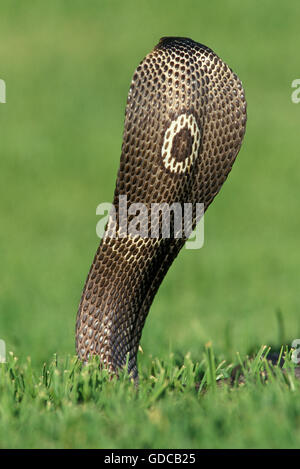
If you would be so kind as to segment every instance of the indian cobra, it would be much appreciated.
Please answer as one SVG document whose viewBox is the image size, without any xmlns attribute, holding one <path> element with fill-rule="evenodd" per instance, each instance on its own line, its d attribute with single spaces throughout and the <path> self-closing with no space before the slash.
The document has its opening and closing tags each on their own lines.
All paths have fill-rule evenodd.
<svg viewBox="0 0 300 469">
<path fill-rule="evenodd" d="M 136 203 L 143 203 L 149 210 L 152 204 L 192 204 L 192 230 L 198 221 L 195 208 L 197 203 L 203 203 L 205 211 L 220 190 L 230 171 L 241 146 L 246 127 L 246 104 L 243 87 L 238 77 L 211 49 L 188 38 L 164 37 L 138 66 L 133 76 L 127 100 L 121 157 L 113 203 L 116 215 L 114 236 L 111 224 L 107 225 L 105 234 L 100 243 L 86 281 L 78 310 L 76 326 L 76 348 L 79 358 L 86 363 L 91 355 L 99 355 L 101 365 L 115 373 L 128 363 L 128 373 L 137 380 L 137 353 L 144 323 L 155 294 L 173 261 L 186 241 L 186 237 L 177 238 L 174 228 L 174 216 L 171 220 L 171 233 L 169 237 L 162 236 L 162 217 L 160 213 L 158 236 L 132 236 L 123 231 L 120 215 L 119 196 L 127 196 L 127 206 Z"/>
</svg>

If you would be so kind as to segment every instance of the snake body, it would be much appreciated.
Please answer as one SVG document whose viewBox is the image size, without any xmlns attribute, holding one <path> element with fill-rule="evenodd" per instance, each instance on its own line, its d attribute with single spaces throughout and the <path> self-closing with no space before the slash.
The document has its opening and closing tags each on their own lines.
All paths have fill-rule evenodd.
<svg viewBox="0 0 300 469">
<path fill-rule="evenodd" d="M 133 377 L 137 377 L 137 353 L 144 323 L 154 297 L 170 266 L 187 239 L 176 237 L 173 218 L 171 220 L 171 236 L 167 238 L 161 235 L 162 217 L 158 218 L 158 237 L 127 235 L 123 233 L 120 219 L 119 195 L 126 196 L 128 207 L 134 203 L 143 203 L 148 209 L 154 203 L 178 204 L 191 203 L 193 209 L 192 230 L 197 224 L 196 204 L 202 202 L 206 210 L 220 190 L 230 171 L 242 144 L 246 122 L 246 104 L 243 87 L 238 77 L 211 49 L 188 38 L 164 37 L 138 66 L 133 76 L 127 100 L 121 157 L 113 202 L 116 215 L 114 228 L 116 236 L 112 235 L 112 225 L 108 223 L 105 234 L 96 253 L 84 287 L 77 316 L 76 329 L 76 349 L 80 360 L 87 361 L 91 355 L 99 355 L 101 365 L 114 372 L 128 364 L 128 370 Z"/>
</svg>

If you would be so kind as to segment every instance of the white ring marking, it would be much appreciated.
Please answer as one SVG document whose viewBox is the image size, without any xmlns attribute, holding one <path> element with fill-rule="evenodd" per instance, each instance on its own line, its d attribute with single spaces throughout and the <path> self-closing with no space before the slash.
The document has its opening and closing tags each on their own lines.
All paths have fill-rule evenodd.
<svg viewBox="0 0 300 469">
<path fill-rule="evenodd" d="M 174 173 L 184 173 L 193 163 L 197 157 L 201 139 L 201 133 L 195 118 L 192 114 L 188 115 L 184 113 L 180 115 L 174 120 L 170 124 L 165 133 L 161 153 L 164 165 L 167 169 Z M 186 126 L 190 132 L 193 139 L 192 149 L 190 155 L 186 157 L 184 161 L 177 161 L 171 154 L 172 146 L 174 137 Z"/>
</svg>

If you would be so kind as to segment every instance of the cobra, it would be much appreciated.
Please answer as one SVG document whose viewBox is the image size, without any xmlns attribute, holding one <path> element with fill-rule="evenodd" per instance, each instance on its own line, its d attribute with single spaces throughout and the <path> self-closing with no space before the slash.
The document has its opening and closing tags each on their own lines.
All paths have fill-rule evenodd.
<svg viewBox="0 0 300 469">
<path fill-rule="evenodd" d="M 220 190 L 230 171 L 241 146 L 246 127 L 246 102 L 241 82 L 237 76 L 211 49 L 188 38 L 164 37 L 138 66 L 133 76 L 127 101 L 121 156 L 113 202 L 117 214 L 119 195 L 126 196 L 129 204 L 142 203 L 149 209 L 153 203 L 174 204 L 192 204 L 192 230 L 196 226 L 198 219 L 195 208 L 197 203 L 203 203 L 206 210 Z M 99 355 L 101 365 L 114 373 L 127 364 L 129 373 L 136 379 L 138 375 L 137 368 L 137 354 L 143 327 L 152 302 L 161 283 L 171 265 L 186 241 L 185 237 L 177 238 L 174 234 L 167 238 L 161 235 L 160 229 L 156 238 L 137 236 L 119 236 L 122 226 L 117 215 L 115 230 L 117 235 L 112 237 L 109 223 L 97 251 L 84 286 L 77 316 L 76 329 L 76 348 L 79 358 L 85 362 L 93 355 Z M 161 228 L 162 220 L 161 216 L 158 221 Z"/>
</svg>

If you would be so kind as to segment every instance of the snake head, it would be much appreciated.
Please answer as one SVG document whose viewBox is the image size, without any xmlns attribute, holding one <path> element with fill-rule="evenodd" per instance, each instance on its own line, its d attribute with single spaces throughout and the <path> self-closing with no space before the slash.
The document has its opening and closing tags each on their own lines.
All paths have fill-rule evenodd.
<svg viewBox="0 0 300 469">
<path fill-rule="evenodd" d="M 174 209 L 168 219 L 170 227 L 167 237 L 163 235 L 164 216 L 173 206 L 183 210 L 185 203 L 191 206 L 190 232 L 198 223 L 197 204 L 202 203 L 205 211 L 220 190 L 230 171 L 241 146 L 246 127 L 246 104 L 243 87 L 238 77 L 211 49 L 188 38 L 164 37 L 142 61 L 134 72 L 127 100 L 121 156 L 112 209 L 106 231 L 94 258 L 82 295 L 77 316 L 76 331 L 76 348 L 79 357 L 85 361 L 92 355 L 99 355 L 101 364 L 113 372 L 128 364 L 128 370 L 135 379 L 137 375 L 136 357 L 144 323 L 154 297 L 170 266 L 184 244 L 187 236 L 178 236 Z M 152 207 L 160 206 L 160 210 L 153 218 Z M 129 217 L 124 219 L 124 211 Z"/>
</svg>

